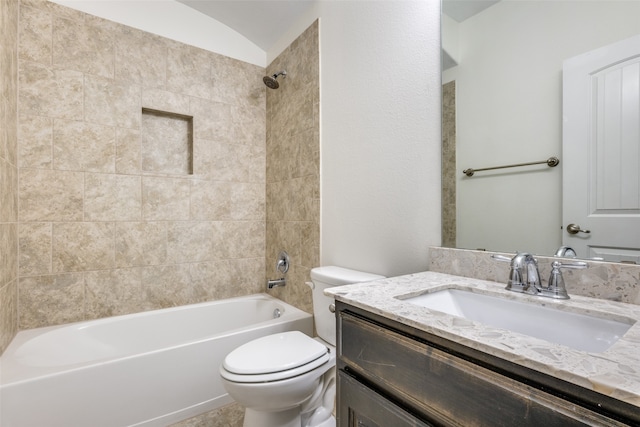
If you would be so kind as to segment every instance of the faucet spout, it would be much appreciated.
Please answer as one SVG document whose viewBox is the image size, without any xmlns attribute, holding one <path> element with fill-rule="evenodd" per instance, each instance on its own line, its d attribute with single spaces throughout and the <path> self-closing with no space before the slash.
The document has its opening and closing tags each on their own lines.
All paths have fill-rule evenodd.
<svg viewBox="0 0 640 427">
<path fill-rule="evenodd" d="M 286 280 L 283 276 L 283 278 L 274 280 L 268 280 L 267 283 L 267 287 L 268 289 L 272 289 L 276 287 L 281 287 L 286 285 Z"/>
<path fill-rule="evenodd" d="M 541 291 L 542 287 L 538 268 L 537 261 L 531 254 L 523 252 L 521 253 L 517 253 L 511 260 L 511 266 L 510 277 L 506 289 L 518 292 L 536 293 Z"/>
</svg>

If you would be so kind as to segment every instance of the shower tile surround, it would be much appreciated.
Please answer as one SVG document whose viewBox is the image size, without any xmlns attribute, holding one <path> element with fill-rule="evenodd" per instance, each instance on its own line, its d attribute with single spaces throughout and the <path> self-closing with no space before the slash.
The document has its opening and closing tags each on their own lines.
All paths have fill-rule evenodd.
<svg viewBox="0 0 640 427">
<path fill-rule="evenodd" d="M 319 24 L 317 20 L 271 63 L 267 69 L 267 74 L 272 75 L 282 70 L 287 70 L 287 78 L 278 77 L 280 85 L 276 90 L 268 89 L 266 103 L 267 108 L 266 197 L 266 254 L 265 265 L 267 278 L 272 279 L 280 278 L 275 270 L 279 252 L 285 249 L 290 257 L 290 269 L 286 275 L 287 286 L 273 289 L 270 294 L 308 312 L 313 312 L 311 290 L 304 282 L 310 282 L 310 270 L 319 265 L 320 229 L 319 114 Z"/>
<path fill-rule="evenodd" d="M 16 274 L 12 286 L 4 276 L 0 296 L 3 316 L 7 306 L 14 310 L 11 321 L 2 319 L 3 341 L 9 341 L 18 330 L 263 292 L 265 280 L 266 212 L 265 201 L 266 165 L 266 89 L 262 82 L 265 69 L 44 1 L 22 0 L 20 6 L 16 42 L 19 85 L 16 152 L 14 160 L 16 206 L 13 220 L 2 218 L 2 233 L 14 233 Z M 12 240 L 3 236 L 3 246 Z M 152 137 L 164 134 L 165 140 Z"/>
<path fill-rule="evenodd" d="M 18 63 L 18 23 L 19 4 L 18 0 L 1 0 L 0 5 L 0 38 L 2 45 L 0 52 L 0 205 L 0 355 L 17 331 L 18 259 L 18 155 L 17 117 Z"/>
</svg>

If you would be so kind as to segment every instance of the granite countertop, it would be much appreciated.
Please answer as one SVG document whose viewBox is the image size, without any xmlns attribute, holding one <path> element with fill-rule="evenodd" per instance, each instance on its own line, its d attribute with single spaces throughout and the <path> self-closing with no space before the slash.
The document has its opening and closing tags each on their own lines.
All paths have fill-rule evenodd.
<svg viewBox="0 0 640 427">
<path fill-rule="evenodd" d="M 526 367 L 542 372 L 636 406 L 640 407 L 640 306 L 572 295 L 570 300 L 560 300 L 506 291 L 503 284 L 433 272 L 424 272 L 411 275 L 389 278 L 371 282 L 328 288 L 324 293 L 340 301 L 415 328 L 467 346 Z M 590 353 L 502 329 L 491 327 L 459 317 L 428 309 L 400 299 L 452 287 L 471 287 L 473 292 L 499 294 L 505 298 L 533 303 L 566 311 L 575 311 L 609 319 L 634 323 L 628 331 L 608 349 L 600 353 Z"/>
</svg>

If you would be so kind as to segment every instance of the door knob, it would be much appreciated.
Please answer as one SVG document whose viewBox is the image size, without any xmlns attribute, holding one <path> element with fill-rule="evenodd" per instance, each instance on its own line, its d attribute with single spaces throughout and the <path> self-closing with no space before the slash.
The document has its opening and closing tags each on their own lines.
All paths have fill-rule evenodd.
<svg viewBox="0 0 640 427">
<path fill-rule="evenodd" d="M 579 225 L 573 224 L 569 224 L 567 227 L 567 232 L 570 234 L 576 234 L 580 232 L 587 234 L 591 233 L 590 232 L 590 230 L 585 230 L 581 229 Z"/>
</svg>

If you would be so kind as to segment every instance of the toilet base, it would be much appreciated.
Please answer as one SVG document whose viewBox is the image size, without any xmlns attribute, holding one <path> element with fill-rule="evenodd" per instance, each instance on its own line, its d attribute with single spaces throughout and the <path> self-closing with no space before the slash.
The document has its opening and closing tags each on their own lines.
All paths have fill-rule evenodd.
<svg viewBox="0 0 640 427">
<path fill-rule="evenodd" d="M 258 411 L 248 408 L 245 411 L 243 427 L 301 427 L 300 410 L 299 406 L 295 408 L 278 412 L 268 412 Z"/>
<path fill-rule="evenodd" d="M 243 427 L 301 427 L 301 420 L 299 407 L 288 410 L 279 412 L 266 412 L 258 411 L 247 408 L 245 411 Z M 304 426 L 302 427 L 336 427 L 336 421 L 335 417 L 331 416 L 319 424 Z"/>
</svg>

